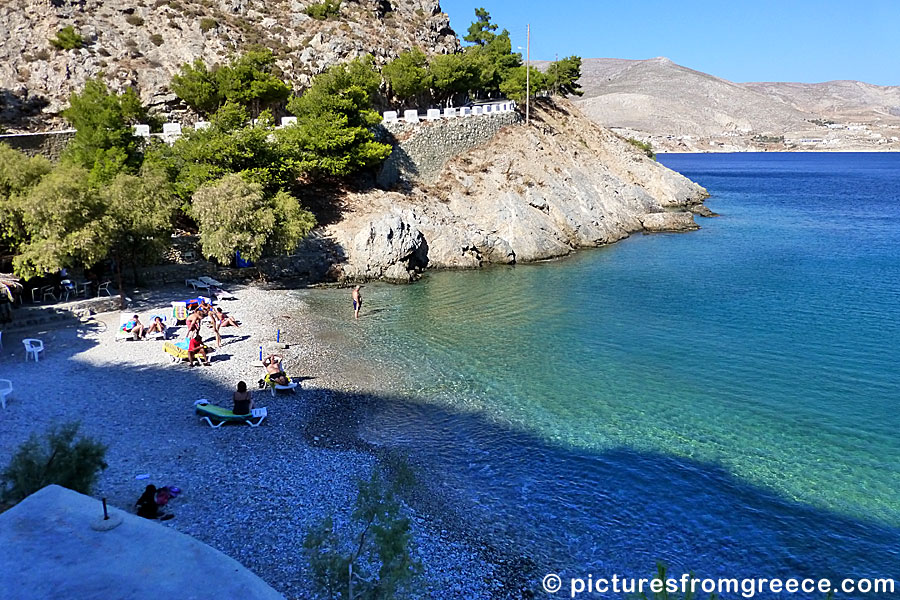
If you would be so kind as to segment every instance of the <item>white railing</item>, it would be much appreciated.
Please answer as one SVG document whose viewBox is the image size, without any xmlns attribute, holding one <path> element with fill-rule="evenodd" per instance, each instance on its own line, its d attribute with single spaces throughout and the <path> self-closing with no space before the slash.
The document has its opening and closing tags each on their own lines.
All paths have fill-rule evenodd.
<svg viewBox="0 0 900 600">
<path fill-rule="evenodd" d="M 514 112 L 516 104 L 511 101 L 506 101 L 468 107 L 451 107 L 442 109 L 428 109 L 421 115 L 417 109 L 403 111 L 402 119 L 397 111 L 384 111 L 383 116 L 384 123 L 418 123 L 422 121 L 436 121 L 442 119 L 452 119 Z M 158 137 L 169 143 L 173 142 L 182 135 L 183 129 L 181 123 L 164 123 L 162 133 L 152 134 L 148 124 L 137 124 L 133 126 L 133 134 L 140 138 Z M 64 131 L 18 134 L 6 134 L 0 137 L 8 137 L 34 135 L 46 135 L 74 133 L 74 128 Z M 282 117 L 276 129 L 290 126 L 296 124 L 297 117 Z M 205 121 L 199 121 L 194 124 L 194 130 L 202 130 L 210 127 L 212 123 Z"/>
<path fill-rule="evenodd" d="M 396 111 L 384 111 L 383 116 L 383 123 L 418 123 L 422 121 L 435 121 L 441 119 L 447 119 L 515 112 L 515 103 L 511 101 L 506 101 L 467 107 L 451 107 L 443 109 L 427 109 L 423 115 L 417 109 L 405 110 L 402 116 Z"/>
</svg>

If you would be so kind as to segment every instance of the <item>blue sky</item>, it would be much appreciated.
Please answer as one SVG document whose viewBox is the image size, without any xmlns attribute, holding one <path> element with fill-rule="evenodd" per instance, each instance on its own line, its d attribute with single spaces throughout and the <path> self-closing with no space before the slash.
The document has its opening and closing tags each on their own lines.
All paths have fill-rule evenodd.
<svg viewBox="0 0 900 600">
<path fill-rule="evenodd" d="M 738 82 L 751 81 L 788 81 L 817 82 L 840 79 L 854 79 L 881 85 L 900 85 L 900 0 L 731 0 L 668 0 L 559 0 L 552 2 L 525 0 L 441 0 L 442 9 L 450 15 L 452 26 L 461 37 L 474 18 L 475 7 L 486 7 L 495 22 L 511 31 L 514 45 L 525 46 L 526 23 L 532 25 L 532 59 L 553 59 L 554 54 L 641 59 L 663 55 L 684 66 Z"/>
</svg>

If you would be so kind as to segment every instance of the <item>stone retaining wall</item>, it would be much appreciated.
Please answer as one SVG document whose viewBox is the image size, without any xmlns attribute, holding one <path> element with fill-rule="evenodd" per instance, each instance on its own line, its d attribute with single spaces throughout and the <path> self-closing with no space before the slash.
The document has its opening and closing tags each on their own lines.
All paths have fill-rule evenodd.
<svg viewBox="0 0 900 600">
<path fill-rule="evenodd" d="M 75 135 L 75 129 L 61 131 L 40 133 L 8 134 L 0 135 L 0 143 L 5 144 L 30 156 L 41 155 L 54 162 L 58 161 L 62 152 L 68 143 Z"/>
<path fill-rule="evenodd" d="M 520 122 L 521 118 L 517 112 L 507 112 L 479 116 L 475 118 L 459 118 L 415 124 L 395 122 L 381 126 L 383 137 L 394 145 L 393 151 L 383 165 L 378 176 L 378 183 L 381 187 L 388 188 L 401 181 L 431 183 L 437 180 L 444 166 L 451 158 L 487 142 L 503 128 Z"/>
</svg>

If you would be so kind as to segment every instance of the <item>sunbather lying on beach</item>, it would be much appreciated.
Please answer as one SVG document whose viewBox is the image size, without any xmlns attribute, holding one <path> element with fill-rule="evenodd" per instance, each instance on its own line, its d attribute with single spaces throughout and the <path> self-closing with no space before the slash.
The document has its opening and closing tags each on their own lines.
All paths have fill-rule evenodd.
<svg viewBox="0 0 900 600">
<path fill-rule="evenodd" d="M 157 332 L 165 335 L 166 327 L 162 320 L 160 316 L 155 316 L 151 324 L 146 333 L 149 335 Z"/>
<path fill-rule="evenodd" d="M 195 356 L 200 356 L 203 360 L 203 364 L 206 366 L 211 366 L 207 354 L 206 348 L 203 342 L 200 330 L 198 329 L 194 331 L 190 339 L 188 350 L 189 366 L 193 368 Z"/>
<path fill-rule="evenodd" d="M 220 327 L 230 326 L 241 327 L 238 323 L 234 318 L 223 311 L 220 307 L 216 307 L 212 314 L 214 319 L 218 319 Z"/>
<path fill-rule="evenodd" d="M 121 326 L 122 331 L 133 334 L 135 340 L 143 339 L 145 335 L 145 329 L 137 314 L 135 314 L 130 321 L 128 321 Z"/>
<path fill-rule="evenodd" d="M 282 364 L 283 356 L 278 354 L 272 354 L 263 361 L 263 365 L 269 375 L 269 380 L 278 385 L 286 386 L 290 384 L 290 381 L 283 369 Z"/>
</svg>

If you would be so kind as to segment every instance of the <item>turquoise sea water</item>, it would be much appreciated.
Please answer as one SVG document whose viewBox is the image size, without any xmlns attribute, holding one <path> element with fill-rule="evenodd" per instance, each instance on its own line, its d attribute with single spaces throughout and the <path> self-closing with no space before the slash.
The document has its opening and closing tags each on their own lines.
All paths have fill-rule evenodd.
<svg viewBox="0 0 900 600">
<path fill-rule="evenodd" d="M 702 230 L 687 234 L 641 236 L 559 261 L 470 272 L 434 273 L 414 286 L 367 286 L 362 321 L 353 324 L 341 309 L 333 321 L 392 382 L 392 396 L 379 403 L 365 434 L 377 442 L 403 448 L 425 465 L 430 484 L 445 490 L 451 505 L 492 542 L 535 559 L 541 569 L 571 576 L 650 575 L 657 559 L 703 576 L 822 577 L 900 576 L 900 155 L 894 154 L 662 155 L 660 161 L 707 187 L 718 219 L 698 219 Z M 310 302 L 344 309 L 349 300 L 345 291 L 304 293 Z"/>
</svg>

